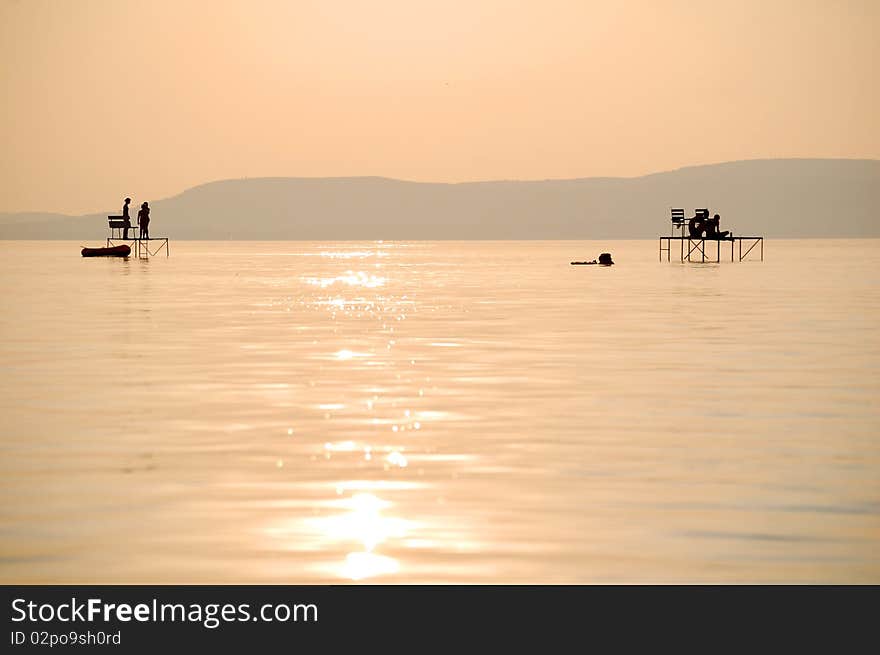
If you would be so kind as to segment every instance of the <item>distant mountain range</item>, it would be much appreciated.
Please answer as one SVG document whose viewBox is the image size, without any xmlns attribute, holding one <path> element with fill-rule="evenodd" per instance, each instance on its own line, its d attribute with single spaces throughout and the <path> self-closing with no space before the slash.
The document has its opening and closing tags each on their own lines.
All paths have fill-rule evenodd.
<svg viewBox="0 0 880 655">
<path fill-rule="evenodd" d="M 197 186 L 171 198 L 151 202 L 151 233 L 176 239 L 241 240 L 452 239 L 585 239 L 650 238 L 669 233 L 670 207 L 683 207 L 689 217 L 697 206 L 721 215 L 721 227 L 740 235 L 754 234 L 772 237 L 880 237 L 880 160 L 804 159 L 744 161 L 692 167 L 634 178 L 595 178 L 530 181 L 497 181 L 453 184 L 409 182 L 377 177 L 331 178 L 256 178 L 219 181 Z M 119 207 L 112 202 L 104 213 L 80 216 L 33 213 L 0 214 L 0 239 L 102 239 L 107 233 L 107 214 L 119 214 Z"/>
</svg>

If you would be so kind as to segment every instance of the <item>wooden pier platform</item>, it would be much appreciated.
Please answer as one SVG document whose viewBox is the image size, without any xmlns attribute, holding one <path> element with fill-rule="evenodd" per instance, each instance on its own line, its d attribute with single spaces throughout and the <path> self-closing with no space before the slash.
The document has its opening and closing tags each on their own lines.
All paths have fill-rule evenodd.
<svg viewBox="0 0 880 655">
<path fill-rule="evenodd" d="M 716 239 L 684 236 L 661 236 L 659 252 L 660 262 L 664 251 L 667 255 L 667 261 L 671 261 L 672 242 L 678 241 L 680 246 L 680 262 L 712 262 L 721 263 L 722 243 L 730 243 L 730 261 L 736 261 L 735 254 L 738 246 L 738 261 L 743 262 L 755 248 L 759 246 L 760 260 L 763 261 L 763 236 L 739 236 Z M 712 254 L 712 244 L 716 245 Z M 744 244 L 746 248 L 743 252 Z"/>
<path fill-rule="evenodd" d="M 111 247 L 124 244 L 129 245 L 133 256 L 140 258 L 147 258 L 158 255 L 164 249 L 166 256 L 170 256 L 169 241 L 168 237 L 160 237 L 145 239 L 135 238 L 107 237 L 107 247 Z M 151 248 L 151 244 L 156 244 L 155 252 Z"/>
</svg>

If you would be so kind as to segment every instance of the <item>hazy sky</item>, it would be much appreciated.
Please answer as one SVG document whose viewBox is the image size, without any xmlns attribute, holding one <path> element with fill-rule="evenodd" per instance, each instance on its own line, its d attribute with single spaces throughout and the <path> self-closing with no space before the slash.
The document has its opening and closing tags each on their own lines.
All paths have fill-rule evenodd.
<svg viewBox="0 0 880 655">
<path fill-rule="evenodd" d="M 880 157 L 880 37 L 880 0 L 641 0 L 344 0 L 0 0 L 0 211 L 46 210 L 76 213 L 114 208 L 124 196 L 155 201 L 202 182 L 235 177 L 378 175 L 424 181 L 454 181 L 638 175 L 692 164 L 765 157 Z"/>
</svg>

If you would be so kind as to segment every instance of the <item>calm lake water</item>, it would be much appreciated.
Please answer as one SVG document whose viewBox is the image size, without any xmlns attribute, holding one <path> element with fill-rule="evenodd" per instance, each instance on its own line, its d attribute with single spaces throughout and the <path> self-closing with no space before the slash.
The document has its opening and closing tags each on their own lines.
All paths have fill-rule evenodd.
<svg viewBox="0 0 880 655">
<path fill-rule="evenodd" d="M 654 240 L 613 242 L 172 242 L 170 256 L 147 260 L 83 259 L 75 242 L 5 242 L 0 267 L 0 582 L 237 582 L 272 583 L 403 582 L 880 582 L 880 241 L 768 241 L 763 262 L 688 264 L 659 262 Z M 569 260 L 592 258 L 612 251 L 617 266 L 570 267 Z"/>
</svg>

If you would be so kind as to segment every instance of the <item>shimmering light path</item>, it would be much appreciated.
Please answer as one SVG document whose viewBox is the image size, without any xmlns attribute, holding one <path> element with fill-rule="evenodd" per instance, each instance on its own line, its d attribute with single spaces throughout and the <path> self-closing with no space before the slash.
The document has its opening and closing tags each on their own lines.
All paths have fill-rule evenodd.
<svg viewBox="0 0 880 655">
<path fill-rule="evenodd" d="M 0 490 L 0 579 L 5 582 L 520 582 L 789 581 L 880 582 L 880 377 L 880 275 L 875 242 L 839 242 L 829 247 L 848 256 L 847 266 L 826 266 L 828 242 L 767 242 L 765 262 L 710 265 L 659 264 L 654 242 L 430 243 L 179 243 L 170 258 L 145 261 L 83 260 L 72 243 L 8 243 L 0 274 Z M 568 261 L 595 257 L 602 250 L 614 253 L 615 268 L 570 267 Z"/>
</svg>

